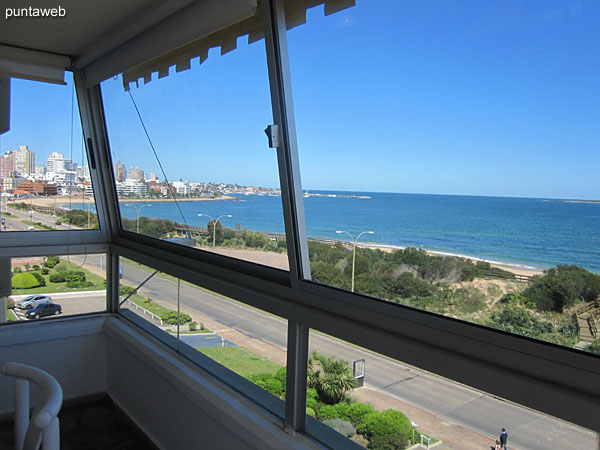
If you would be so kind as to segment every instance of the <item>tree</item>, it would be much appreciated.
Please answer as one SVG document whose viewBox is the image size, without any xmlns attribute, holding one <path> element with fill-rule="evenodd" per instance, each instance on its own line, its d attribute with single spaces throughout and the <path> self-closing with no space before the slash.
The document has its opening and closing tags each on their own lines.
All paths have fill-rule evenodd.
<svg viewBox="0 0 600 450">
<path fill-rule="evenodd" d="M 353 389 L 356 385 L 349 362 L 332 356 L 327 356 L 322 354 L 315 350 L 309 358 L 308 367 L 308 387 L 313 388 L 317 391 L 319 397 L 322 402 L 331 405 L 336 404 L 344 400 L 347 392 Z"/>
<path fill-rule="evenodd" d="M 557 267 L 546 271 L 543 276 L 537 276 L 533 277 L 529 286 L 523 293 L 526 300 L 535 304 L 537 309 L 543 311 L 548 311 L 550 310 L 560 312 L 580 301 L 586 302 L 593 301 L 597 301 L 600 290 L 600 276 L 592 273 L 576 265 L 558 265 Z"/>
</svg>

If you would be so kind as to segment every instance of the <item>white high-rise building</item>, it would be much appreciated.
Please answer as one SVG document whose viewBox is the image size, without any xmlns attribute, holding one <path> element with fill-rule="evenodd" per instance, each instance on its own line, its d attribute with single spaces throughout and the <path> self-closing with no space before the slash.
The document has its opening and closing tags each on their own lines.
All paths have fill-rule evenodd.
<svg viewBox="0 0 600 450">
<path fill-rule="evenodd" d="M 142 170 L 137 167 L 132 167 L 128 170 L 127 175 L 127 179 L 130 180 L 144 181 L 144 173 Z"/>
<path fill-rule="evenodd" d="M 88 181 L 90 180 L 90 176 L 89 167 L 87 166 L 80 166 L 78 167 L 77 168 L 77 178 L 79 179 L 83 179 L 84 181 Z"/>
<path fill-rule="evenodd" d="M 29 150 L 28 146 L 22 146 L 18 149 L 14 151 L 14 169 L 18 172 L 23 176 L 27 176 L 35 174 L 35 152 Z"/>
<path fill-rule="evenodd" d="M 39 164 L 41 165 L 36 166 L 35 173 L 35 178 L 41 180 L 43 180 L 46 173 L 46 168 L 43 164 Z"/>
</svg>

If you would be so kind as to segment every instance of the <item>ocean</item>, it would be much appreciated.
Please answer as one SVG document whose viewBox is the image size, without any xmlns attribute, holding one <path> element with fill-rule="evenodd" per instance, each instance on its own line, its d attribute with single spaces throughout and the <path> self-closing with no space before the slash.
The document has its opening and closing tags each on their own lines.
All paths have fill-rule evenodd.
<svg viewBox="0 0 600 450">
<path fill-rule="evenodd" d="M 575 264 L 600 274 L 600 203 L 581 203 L 547 199 L 415 194 L 310 191 L 314 196 L 303 198 L 306 218 L 307 235 L 311 237 L 346 240 L 348 235 L 336 234 L 336 230 L 343 230 L 355 236 L 364 231 L 373 231 L 374 234 L 363 235 L 359 242 L 398 247 L 416 247 L 433 251 L 479 258 L 489 261 L 506 263 L 525 268 L 547 268 L 562 264 Z M 238 195 L 237 200 L 189 201 L 179 203 L 188 225 L 206 226 L 207 217 L 198 217 L 198 213 L 207 214 L 213 217 L 230 214 L 232 218 L 221 218 L 223 225 L 230 228 L 239 227 L 257 231 L 276 233 L 284 233 L 283 217 L 280 197 L 263 195 Z M 168 219 L 182 223 L 182 217 L 173 203 L 148 201 L 134 205 L 151 204 L 141 210 L 142 216 Z M 123 217 L 134 219 L 138 216 L 136 210 L 122 202 L 121 209 Z M 357 198 L 344 196 L 366 196 L 370 198 Z M 81 203 L 74 207 L 84 209 Z"/>
</svg>

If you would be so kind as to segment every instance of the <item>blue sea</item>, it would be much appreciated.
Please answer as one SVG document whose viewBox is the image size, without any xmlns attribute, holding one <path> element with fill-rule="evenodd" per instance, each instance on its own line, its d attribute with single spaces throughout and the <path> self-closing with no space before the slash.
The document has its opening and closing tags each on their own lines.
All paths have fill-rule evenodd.
<svg viewBox="0 0 600 450">
<path fill-rule="evenodd" d="M 578 203 L 546 199 L 414 194 L 311 191 L 311 194 L 335 194 L 337 197 L 315 196 L 303 198 L 308 236 L 344 240 L 348 236 L 336 234 L 335 230 L 344 230 L 355 236 L 362 231 L 374 231 L 373 235 L 362 235 L 360 242 L 399 247 L 411 246 L 439 252 L 474 257 L 490 261 L 507 263 L 526 268 L 546 268 L 562 264 L 575 264 L 600 274 L 600 203 Z M 234 217 L 220 219 L 225 226 L 231 228 L 240 227 L 252 230 L 275 233 L 284 233 L 281 198 L 276 196 L 240 195 L 234 200 L 179 202 L 188 225 L 206 226 L 207 217 L 198 217 L 198 213 L 207 214 L 213 217 L 229 214 Z M 141 210 L 142 216 L 168 219 L 182 223 L 181 216 L 173 203 L 151 201 L 134 205 L 151 204 Z M 135 208 L 121 204 L 123 217 L 134 219 L 138 217 Z M 339 195 L 359 195 L 371 198 L 346 198 Z M 81 204 L 72 207 L 84 209 Z"/>
</svg>

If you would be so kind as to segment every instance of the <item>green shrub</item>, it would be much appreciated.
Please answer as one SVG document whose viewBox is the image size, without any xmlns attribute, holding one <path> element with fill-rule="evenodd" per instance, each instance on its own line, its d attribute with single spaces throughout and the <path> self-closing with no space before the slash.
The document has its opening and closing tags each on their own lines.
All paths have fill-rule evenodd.
<svg viewBox="0 0 600 450">
<path fill-rule="evenodd" d="M 282 385 L 280 381 L 274 378 L 270 379 L 267 379 L 264 383 L 262 387 L 269 392 L 274 395 L 278 397 L 281 396 L 283 390 Z"/>
<path fill-rule="evenodd" d="M 40 270 L 40 266 L 38 265 L 32 265 L 32 270 L 36 271 L 39 270 Z"/>
<path fill-rule="evenodd" d="M 307 403 L 307 408 L 310 408 L 314 410 L 316 409 L 318 395 L 316 390 L 312 388 L 307 388 L 307 398 L 306 405 Z"/>
<path fill-rule="evenodd" d="M 353 425 L 349 422 L 340 418 L 335 418 L 331 419 L 328 419 L 322 422 L 332 428 L 339 433 L 349 438 L 355 434 L 355 429 Z"/>
<path fill-rule="evenodd" d="M 194 321 L 190 322 L 189 321 L 188 327 L 189 325 L 189 331 L 191 332 L 196 331 L 197 325 L 198 324 Z"/>
<path fill-rule="evenodd" d="M 559 265 L 555 268 L 545 271 L 543 276 L 536 276 L 532 277 L 529 285 L 522 294 L 526 300 L 535 304 L 537 309 L 541 311 L 552 311 L 561 312 L 578 302 L 584 301 L 585 302 L 596 301 L 600 293 L 600 275 L 594 274 L 578 266 L 572 265 Z"/>
<path fill-rule="evenodd" d="M 57 272 L 61 271 L 65 271 L 67 270 L 67 266 L 65 265 L 60 265 L 58 266 L 57 266 L 53 269 Z"/>
<path fill-rule="evenodd" d="M 49 270 L 48 268 L 44 267 L 41 270 L 41 274 L 44 275 L 48 275 L 50 271 Z"/>
<path fill-rule="evenodd" d="M 334 405 L 334 407 L 337 413 L 337 417 L 347 421 L 350 421 L 350 417 L 351 407 L 348 403 L 344 402 L 340 402 L 340 403 Z"/>
<path fill-rule="evenodd" d="M 18 273 L 12 277 L 12 288 L 17 289 L 28 289 L 38 287 L 40 286 L 40 283 L 32 273 Z"/>
<path fill-rule="evenodd" d="M 21 271 L 23 270 L 19 267 L 15 267 L 13 270 L 13 273 L 16 274 L 23 272 Z"/>
<path fill-rule="evenodd" d="M 36 272 L 32 272 L 32 274 L 37 280 L 40 284 L 38 285 L 43 286 L 47 285 L 46 284 L 46 281 L 44 277 L 40 274 Z"/>
<path fill-rule="evenodd" d="M 367 404 L 357 402 L 351 405 L 350 408 L 349 419 L 352 424 L 356 426 L 361 423 L 364 417 L 370 413 L 375 412 L 374 408 Z"/>
<path fill-rule="evenodd" d="M 286 367 L 281 367 L 274 375 L 277 380 L 279 380 L 282 386 L 282 395 L 285 396 L 287 379 L 287 372 Z M 311 406 L 309 405 L 308 404 L 308 390 L 307 392 L 307 406 Z"/>
<path fill-rule="evenodd" d="M 374 412 L 370 413 L 364 417 L 362 422 L 357 426 L 357 433 L 361 434 L 366 438 L 370 440 L 372 436 L 379 435 L 386 435 L 400 433 L 408 439 L 412 432 L 411 423 L 405 415 L 399 411 L 389 409 L 380 413 L 378 412 Z"/>
<path fill-rule="evenodd" d="M 64 272 L 65 280 L 68 282 L 85 282 L 86 280 L 86 276 L 84 272 L 82 271 L 68 270 Z"/>
<path fill-rule="evenodd" d="M 13 298 L 11 297 L 7 297 L 6 304 L 8 309 L 14 309 L 15 307 L 15 302 Z"/>
<path fill-rule="evenodd" d="M 62 272 L 58 272 L 51 274 L 50 274 L 49 278 L 50 282 L 55 283 L 61 283 L 66 281 L 66 279 L 64 273 L 66 271 L 60 271 Z"/>
<path fill-rule="evenodd" d="M 306 410 L 306 414 L 307 414 L 313 417 L 317 417 L 316 416 L 314 409 L 313 409 L 309 407 L 307 407 Z"/>
<path fill-rule="evenodd" d="M 134 292 L 134 288 L 129 286 L 120 285 L 119 288 L 119 294 L 122 296 L 127 296 L 133 293 Z"/>
<path fill-rule="evenodd" d="M 323 421 L 336 418 L 340 418 L 338 410 L 336 409 L 334 405 L 324 405 L 319 409 L 318 414 L 318 416 L 321 421 Z"/>
<path fill-rule="evenodd" d="M 177 311 L 169 310 L 161 315 L 161 319 L 165 322 L 170 325 L 177 325 Z M 179 318 L 179 324 L 182 325 L 187 323 L 192 320 L 188 314 L 184 313 L 180 313 Z"/>
<path fill-rule="evenodd" d="M 58 264 L 60 260 L 58 256 L 50 256 L 48 257 L 47 257 L 43 264 L 45 267 L 49 268 L 53 268 Z"/>
<path fill-rule="evenodd" d="M 377 435 L 373 436 L 369 441 L 367 448 L 371 450 L 403 450 L 408 447 L 409 441 L 406 436 L 400 433 L 391 433 L 393 434 Z"/>
</svg>

